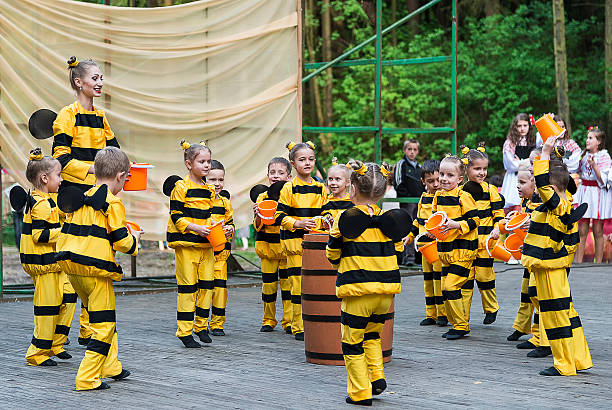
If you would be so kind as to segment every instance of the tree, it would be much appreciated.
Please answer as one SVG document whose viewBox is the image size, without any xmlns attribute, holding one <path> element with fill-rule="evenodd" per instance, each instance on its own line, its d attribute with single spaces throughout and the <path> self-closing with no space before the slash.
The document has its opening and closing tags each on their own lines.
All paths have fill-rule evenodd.
<svg viewBox="0 0 612 410">
<path fill-rule="evenodd" d="M 605 7 L 605 83 L 605 88 L 608 113 L 607 118 L 607 129 L 608 143 L 612 142 L 612 0 L 606 0 Z"/>
<path fill-rule="evenodd" d="M 567 55 L 565 37 L 565 17 L 563 0 L 552 0 L 553 12 L 553 32 L 554 54 L 556 81 L 558 112 L 565 120 L 567 129 L 571 133 L 570 107 L 568 93 Z"/>
</svg>

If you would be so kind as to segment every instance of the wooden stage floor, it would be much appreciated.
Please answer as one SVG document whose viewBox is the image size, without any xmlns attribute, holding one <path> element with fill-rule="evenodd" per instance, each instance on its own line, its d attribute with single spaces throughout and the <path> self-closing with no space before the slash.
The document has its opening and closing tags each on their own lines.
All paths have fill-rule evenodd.
<svg viewBox="0 0 612 410">
<path fill-rule="evenodd" d="M 63 409 L 106 408 L 130 409 L 193 408 L 277 409 L 296 408 L 345 408 L 346 373 L 343 367 L 306 364 L 303 344 L 278 329 L 272 333 L 260 333 L 262 307 L 259 287 L 231 288 L 225 337 L 217 337 L 202 349 L 185 349 L 175 336 L 176 293 L 170 292 L 116 297 L 120 361 L 133 373 L 128 380 L 110 382 L 111 390 L 80 393 L 74 390 L 74 378 L 85 348 L 77 345 L 78 316 L 76 314 L 67 349 L 74 357 L 52 368 L 26 366 L 24 357 L 32 332 L 33 325 L 31 301 L 0 303 L 0 358 L 2 365 L 0 376 L 0 408 L 59 408 Z M 472 310 L 472 332 L 466 339 L 449 342 L 440 337 L 444 330 L 438 327 L 421 327 L 417 325 L 424 317 L 424 300 L 421 276 L 403 277 L 403 293 L 396 298 L 395 330 L 392 361 L 386 367 L 388 390 L 376 398 L 374 406 L 380 408 L 455 408 L 459 407 L 492 408 L 609 408 L 612 397 L 612 343 L 611 269 L 609 265 L 574 267 L 570 277 L 575 307 L 580 314 L 592 355 L 595 367 L 574 377 L 542 377 L 537 372 L 552 365 L 552 358 L 530 359 L 525 356 L 527 351 L 515 349 L 516 342 L 507 342 L 518 304 L 522 270 L 519 266 L 496 265 L 498 292 L 501 308 L 496 323 L 484 326 L 479 294 L 475 292 Z"/>
</svg>

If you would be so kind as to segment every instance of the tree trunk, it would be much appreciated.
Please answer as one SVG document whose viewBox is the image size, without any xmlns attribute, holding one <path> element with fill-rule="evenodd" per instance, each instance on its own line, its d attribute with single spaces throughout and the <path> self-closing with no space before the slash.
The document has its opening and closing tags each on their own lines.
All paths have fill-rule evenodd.
<svg viewBox="0 0 612 410">
<path fill-rule="evenodd" d="M 500 8 L 501 10 L 500 4 L 500 0 L 490 0 L 485 2 L 485 8 L 484 6 L 485 15 L 488 17 L 500 13 Z"/>
<path fill-rule="evenodd" d="M 391 5 L 391 20 L 392 20 L 391 24 L 395 23 L 397 19 L 397 0 L 392 0 Z M 396 30 L 392 30 L 391 34 L 392 36 L 392 46 L 395 47 L 397 46 L 397 28 Z"/>
<path fill-rule="evenodd" d="M 321 21 L 323 42 L 322 47 L 322 55 L 323 61 L 328 62 L 332 60 L 331 41 L 331 9 L 330 0 L 323 0 L 322 5 L 322 17 Z M 327 126 L 331 126 L 333 122 L 333 102 L 332 98 L 333 82 L 333 77 L 332 68 L 328 68 L 325 73 L 326 83 L 324 90 L 325 124 Z"/>
<path fill-rule="evenodd" d="M 610 142 L 612 142 L 612 0 L 606 0 L 605 7 L 605 80 L 606 96 L 608 111 L 607 127 L 606 134 L 608 138 L 608 147 L 611 147 Z"/>
<path fill-rule="evenodd" d="M 554 54 L 556 79 L 556 83 L 558 110 L 558 114 L 564 118 L 568 132 L 571 134 L 570 106 L 568 96 L 568 82 L 566 57 L 567 57 L 565 37 L 565 21 L 563 0 L 552 0 L 553 12 L 553 26 Z"/>
<path fill-rule="evenodd" d="M 408 22 L 410 29 L 412 34 L 415 34 L 419 32 L 419 27 L 421 12 L 411 18 Z M 407 14 L 411 13 L 419 8 L 420 4 L 419 0 L 407 0 L 407 9 L 408 13 Z"/>
<path fill-rule="evenodd" d="M 316 53 L 316 35 L 315 31 L 317 27 L 314 24 L 314 16 L 316 11 L 315 2 L 314 0 L 307 0 L 307 5 L 305 11 L 306 20 L 305 29 L 305 38 L 306 48 L 308 52 L 309 62 L 317 62 Z M 316 125 L 324 125 L 324 118 L 321 103 L 321 98 L 316 76 L 307 82 L 312 94 L 312 103 L 314 106 L 314 111 L 316 114 Z M 327 141 L 325 136 L 321 134 L 321 139 L 322 145 L 325 145 Z"/>
</svg>

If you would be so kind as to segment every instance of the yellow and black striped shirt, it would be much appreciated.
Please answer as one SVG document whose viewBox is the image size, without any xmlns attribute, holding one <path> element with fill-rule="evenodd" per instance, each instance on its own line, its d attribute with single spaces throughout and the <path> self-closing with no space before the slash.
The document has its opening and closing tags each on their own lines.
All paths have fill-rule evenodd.
<svg viewBox="0 0 612 410">
<path fill-rule="evenodd" d="M 56 118 L 53 125 L 54 140 L 53 147 L 53 157 L 58 159 L 62 166 L 63 186 L 77 185 L 84 189 L 93 186 L 96 182 L 94 174 L 87 174 L 98 151 L 107 146 L 120 147 L 111 129 L 103 111 L 95 108 L 92 112 L 85 110 L 79 102 L 75 102 L 61 109 Z"/>
<path fill-rule="evenodd" d="M 478 211 L 476 203 L 471 195 L 458 187 L 450 191 L 441 190 L 437 192 L 434 198 L 432 212 L 444 211 L 448 218 L 459 222 L 461 226 L 445 239 L 436 241 L 440 260 L 443 264 L 448 264 L 461 261 L 467 261 L 475 259 L 478 247 L 478 232 L 477 228 L 479 223 Z"/>
<path fill-rule="evenodd" d="M 433 205 L 433 201 L 435 194 L 431 194 L 424 192 L 421 196 L 418 204 L 417 211 L 417 215 L 413 222 L 411 230 L 408 236 L 411 242 L 418 235 L 426 232 L 425 224 L 428 219 L 432 214 Z M 422 236 L 419 240 L 421 242 L 430 242 L 434 240 L 426 236 Z"/>
<path fill-rule="evenodd" d="M 233 218 L 233 208 L 229 199 L 217 195 L 214 201 L 211 211 L 211 221 L 215 223 L 222 221 L 224 226 L 227 225 L 232 226 L 235 230 Z M 221 251 L 215 251 L 215 260 L 227 260 L 231 251 L 231 241 L 226 239 L 225 249 Z"/>
<path fill-rule="evenodd" d="M 298 229 L 294 228 L 294 223 L 298 220 L 310 219 L 321 214 L 322 208 L 327 199 L 327 192 L 325 186 L 321 183 L 313 179 L 310 183 L 306 183 L 296 176 L 290 182 L 285 184 L 281 191 L 275 216 L 281 225 L 280 235 L 281 239 L 281 243 L 287 255 L 291 254 L 298 255 L 302 255 L 302 243 L 303 237 L 306 232 L 304 229 Z"/>
<path fill-rule="evenodd" d="M 478 211 L 479 222 L 478 229 L 478 239 L 479 245 L 478 256 L 482 258 L 490 258 L 485 247 L 485 241 L 495 225 L 500 221 L 504 219 L 505 215 L 503 208 L 504 204 L 498 191 L 496 186 L 482 181 L 481 186 L 483 190 L 483 195 L 476 203 Z"/>
<path fill-rule="evenodd" d="M 109 277 L 114 280 L 121 280 L 122 274 L 122 267 L 115 262 L 115 255 L 117 251 L 136 256 L 138 252 L 138 241 L 127 229 L 124 205 L 119 198 L 113 195 L 109 190 L 106 196 L 106 201 L 102 209 L 97 210 L 88 205 L 84 205 L 73 213 L 68 214 L 57 243 L 57 262 L 65 273 L 83 276 Z M 85 195 L 91 197 L 96 193 L 101 186 L 95 186 L 87 191 Z"/>
<path fill-rule="evenodd" d="M 167 240 L 169 248 L 184 247 L 198 247 L 205 248 L 211 246 L 208 239 L 186 229 L 190 222 L 199 225 L 210 225 L 211 219 L 211 212 L 214 205 L 215 195 L 214 186 L 207 184 L 199 184 L 191 180 L 188 174 L 184 179 L 177 182 L 171 193 L 170 200 L 170 214 L 167 229 Z"/>
<path fill-rule="evenodd" d="M 327 198 L 327 202 L 323 205 L 321 214 L 322 216 L 331 215 L 334 220 L 341 212 L 354 206 L 350 199 L 350 195 L 348 193 L 342 198 L 336 198 L 330 193 Z"/>
<path fill-rule="evenodd" d="M 521 202 L 521 212 L 524 213 L 532 213 L 538 206 L 542 205 L 542 203 L 538 195 L 534 194 L 531 199 L 527 198 L 523 198 Z"/>
<path fill-rule="evenodd" d="M 569 268 L 572 263 L 574 254 L 579 242 L 578 223 L 569 224 L 570 215 L 573 208 L 571 199 L 563 199 L 556 193 L 549 180 L 549 160 L 536 160 L 533 166 L 537 192 L 543 203 L 532 211 L 529 229 L 523 247 L 523 254 L 521 262 L 526 268 L 552 269 Z"/>
<path fill-rule="evenodd" d="M 402 253 L 404 248 L 402 242 L 394 242 L 375 227 L 368 227 L 361 235 L 354 239 L 343 237 L 339 229 L 339 217 L 334 220 L 326 250 L 326 255 L 333 267 L 338 270 L 336 285 L 336 296 L 340 298 L 351 296 L 360 296 L 370 294 L 398 294 L 401 290 L 401 283 L 397 257 Z M 380 215 L 384 213 L 379 207 L 374 204 L 371 207 L 374 215 Z M 356 205 L 360 210 L 369 215 L 368 207 L 364 205 Z"/>
<path fill-rule="evenodd" d="M 253 223 L 256 234 L 255 251 L 260 258 L 278 260 L 286 259 L 286 255 L 282 247 L 280 240 L 280 222 L 277 218 L 272 225 L 265 225 L 260 218 L 255 217 Z M 258 196 L 257 203 L 267 199 L 267 191 Z"/>
<path fill-rule="evenodd" d="M 38 275 L 53 272 L 58 272 L 62 270 L 55 260 L 56 244 L 61 231 L 59 209 L 56 204 L 57 194 L 45 193 L 35 189 L 28 200 L 32 205 L 25 213 L 23 219 L 22 231 L 20 239 L 20 258 L 24 271 L 31 275 Z"/>
</svg>

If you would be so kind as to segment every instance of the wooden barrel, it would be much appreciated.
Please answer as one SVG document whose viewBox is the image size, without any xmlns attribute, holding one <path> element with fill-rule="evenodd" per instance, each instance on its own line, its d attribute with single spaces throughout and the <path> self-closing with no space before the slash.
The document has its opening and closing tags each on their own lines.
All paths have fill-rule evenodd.
<svg viewBox="0 0 612 410">
<path fill-rule="evenodd" d="M 335 290 L 337 272 L 331 265 L 325 255 L 325 250 L 329 235 L 325 234 L 306 234 L 303 243 L 302 280 L 302 312 L 305 336 L 305 353 L 307 362 L 311 363 L 329 365 L 344 365 L 342 352 L 340 314 L 341 316 L 341 299 L 336 297 Z M 393 302 L 386 317 L 381 337 L 384 363 L 391 361 L 392 351 L 394 311 Z"/>
</svg>

